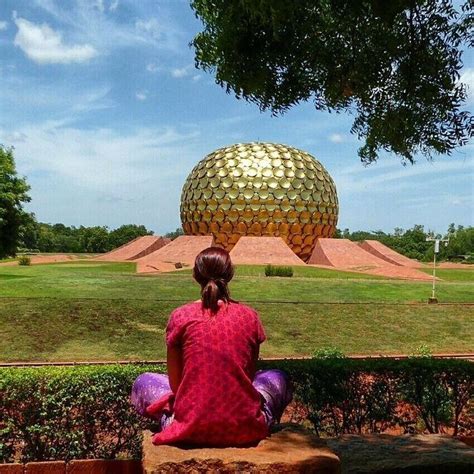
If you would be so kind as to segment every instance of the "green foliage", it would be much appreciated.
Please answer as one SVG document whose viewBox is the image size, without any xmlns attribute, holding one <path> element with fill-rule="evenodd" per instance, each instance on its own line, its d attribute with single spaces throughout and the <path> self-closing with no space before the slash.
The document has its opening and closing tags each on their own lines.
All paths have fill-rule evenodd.
<svg viewBox="0 0 474 474">
<path fill-rule="evenodd" d="M 51 368 L 31 369 L 0 369 L 0 392 L 2 400 L 2 422 L 0 430 L 0 461 L 10 461 L 14 458 L 20 456 L 22 461 L 83 458 L 113 458 L 120 457 L 141 458 L 141 443 L 140 434 L 145 425 L 132 410 L 129 397 L 133 380 L 141 373 L 146 371 L 146 367 L 134 366 L 109 366 L 104 367 Z M 163 370 L 159 367 L 153 367 L 155 371 Z"/>
<path fill-rule="evenodd" d="M 372 240 L 377 240 L 388 246 L 394 250 L 408 257 L 422 261 L 429 262 L 433 261 L 433 242 L 427 242 L 425 238 L 434 236 L 432 232 L 426 231 L 422 225 L 414 225 L 412 229 L 404 230 L 397 227 L 392 234 L 381 231 L 360 231 L 350 232 L 349 229 L 338 230 L 335 238 L 345 238 L 353 241 Z M 449 228 L 443 238 L 449 238 L 449 245 L 440 245 L 440 251 L 437 257 L 437 261 L 446 260 L 469 261 L 469 255 L 474 256 L 474 227 L 467 227 L 459 226 L 456 228 L 454 224 L 450 224 Z"/>
<path fill-rule="evenodd" d="M 34 214 L 29 214 L 24 224 L 21 229 L 21 247 L 29 250 L 36 249 L 42 252 L 87 253 L 95 253 L 106 252 L 116 248 L 138 237 L 153 234 L 151 231 L 147 230 L 145 226 L 132 224 L 124 225 L 111 231 L 106 227 L 102 226 L 88 227 L 81 226 L 77 228 L 73 226 L 69 227 L 59 223 L 55 224 L 37 223 Z"/>
<path fill-rule="evenodd" d="M 269 264 L 265 268 L 265 276 L 270 277 L 276 276 L 279 277 L 292 277 L 294 273 L 292 267 L 286 266 L 274 266 Z"/>
<path fill-rule="evenodd" d="M 133 381 L 140 374 L 148 371 L 163 372 L 164 366 L 123 366 L 32 368 L 0 368 L 0 397 L 2 401 L 2 419 L 0 423 L 0 462 L 62 459 L 91 458 L 141 457 L 141 431 L 149 424 L 134 413 L 129 398 Z M 439 433 L 449 429 L 458 434 L 473 432 L 469 422 L 468 406 L 473 394 L 474 365 L 465 361 L 428 359 L 394 360 L 353 360 L 341 358 L 275 361 L 260 362 L 259 369 L 281 368 L 289 374 L 295 389 L 295 402 L 303 404 L 308 420 L 319 435 L 334 436 L 346 433 L 378 433 L 399 425 L 407 432 L 414 432 L 420 425 L 424 431 Z M 400 410 L 408 404 L 409 410 Z"/>
<path fill-rule="evenodd" d="M 473 397 L 474 379 L 474 365 L 466 361 L 417 358 L 406 360 L 359 360 L 339 358 L 300 361 L 262 362 L 262 368 L 273 368 L 277 366 L 288 372 L 295 386 L 295 399 L 305 406 L 308 419 L 318 435 L 335 436 L 347 433 L 378 433 L 398 426 L 408 434 L 419 430 L 436 433 L 452 430 L 455 434 L 472 433 L 468 409 Z"/>
<path fill-rule="evenodd" d="M 421 345 L 417 347 L 410 357 L 414 358 L 419 357 L 428 358 L 432 357 L 433 354 L 431 349 L 430 349 L 428 345 L 424 344 L 421 344 Z"/>
<path fill-rule="evenodd" d="M 6 148 L 0 145 L 0 259 L 10 256 L 15 255 L 21 236 L 21 226 L 27 221 L 28 216 L 23 209 L 23 204 L 30 201 L 28 193 L 29 187 L 25 179 L 18 177 L 15 165 L 13 153 L 13 148 Z"/>
<path fill-rule="evenodd" d="M 324 347 L 319 349 L 315 351 L 313 357 L 317 359 L 340 359 L 345 357 L 345 355 L 340 349 L 335 346 L 326 346 Z"/>
<path fill-rule="evenodd" d="M 465 145 L 472 135 L 473 116 L 461 108 L 466 99 L 466 87 L 458 82 L 464 43 L 472 43 L 472 8 L 470 0 L 465 0 L 462 9 L 456 9 L 451 1 L 400 0 L 388 2 L 377 0 L 301 0 L 297 4 L 283 0 L 192 0 L 192 6 L 205 27 L 193 40 L 197 67 L 215 72 L 216 82 L 238 97 L 257 104 L 260 109 L 280 113 L 301 102 L 312 101 L 318 110 L 353 112 L 356 116 L 351 131 L 366 142 L 358 151 L 363 162 L 375 161 L 381 151 L 389 151 L 397 154 L 407 161 L 414 162 L 416 153 L 420 153 L 429 158 L 435 154 L 448 154 L 458 146 Z"/>
<path fill-rule="evenodd" d="M 125 244 L 139 237 L 154 234 L 150 231 L 143 225 L 139 225 L 129 224 L 128 225 L 124 225 L 110 232 L 108 236 L 108 249 L 110 250 L 116 248 Z"/>
<path fill-rule="evenodd" d="M 22 255 L 18 257 L 18 264 L 21 266 L 30 266 L 31 264 L 31 259 L 29 256 L 25 255 Z"/>
<path fill-rule="evenodd" d="M 173 231 L 169 232 L 164 235 L 164 237 L 169 238 L 173 240 L 178 237 L 185 234 L 182 228 L 180 227 Z"/>
</svg>

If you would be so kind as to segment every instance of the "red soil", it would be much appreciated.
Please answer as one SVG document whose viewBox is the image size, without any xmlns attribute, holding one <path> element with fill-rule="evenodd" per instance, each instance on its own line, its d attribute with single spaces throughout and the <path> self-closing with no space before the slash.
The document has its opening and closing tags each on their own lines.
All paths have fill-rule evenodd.
<svg viewBox="0 0 474 474">
<path fill-rule="evenodd" d="M 145 256 L 163 247 L 169 243 L 170 239 L 157 236 L 141 236 L 109 252 L 99 256 L 93 259 L 99 261 L 125 261 L 134 260 Z"/>
<path fill-rule="evenodd" d="M 233 264 L 242 264 L 257 265 L 262 264 L 285 265 L 305 265 L 305 262 L 300 259 L 283 240 L 281 237 L 252 237 L 242 236 L 234 247 L 230 253 Z"/>
<path fill-rule="evenodd" d="M 365 250 L 373 255 L 390 263 L 394 265 L 415 268 L 424 268 L 423 264 L 413 259 L 411 259 L 395 251 L 389 247 L 376 240 L 366 240 L 357 244 Z"/>
<path fill-rule="evenodd" d="M 365 250 L 354 242 L 347 239 L 339 239 L 321 238 L 317 240 L 313 253 L 308 262 L 311 265 L 331 267 L 347 271 L 352 271 L 362 273 L 403 279 L 429 281 L 432 278 L 430 276 L 414 268 L 391 264 L 387 261 Z"/>
<path fill-rule="evenodd" d="M 213 246 L 213 236 L 180 236 L 165 246 L 148 255 L 136 260 L 138 273 L 166 272 L 176 270 L 175 264 L 180 264 L 185 266 L 189 266 L 193 265 L 197 255 L 204 249 Z"/>
</svg>

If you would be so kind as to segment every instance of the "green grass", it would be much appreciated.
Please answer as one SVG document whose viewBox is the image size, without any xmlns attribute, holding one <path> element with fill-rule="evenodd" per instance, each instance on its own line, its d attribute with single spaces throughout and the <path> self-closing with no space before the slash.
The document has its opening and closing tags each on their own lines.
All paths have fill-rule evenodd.
<svg viewBox="0 0 474 474">
<path fill-rule="evenodd" d="M 299 278 L 314 278 L 337 279 L 375 279 L 379 280 L 384 278 L 383 277 L 368 275 L 360 273 L 350 272 L 314 267 L 298 266 L 293 267 L 294 273 L 294 277 Z M 265 276 L 265 265 L 257 265 L 253 266 L 247 265 L 242 265 L 237 267 L 236 272 L 236 276 Z"/>
<path fill-rule="evenodd" d="M 119 298 L 155 299 L 185 301 L 199 298 L 199 290 L 187 270 L 173 273 L 150 276 L 135 274 L 135 263 L 101 263 L 85 262 L 69 263 L 36 265 L 28 267 L 0 267 L 0 297 L 34 297 L 114 299 Z M 234 280 L 231 285 L 232 294 L 237 299 L 247 301 L 338 302 L 425 302 L 430 294 L 431 282 L 408 282 L 404 280 L 361 278 L 359 274 L 353 279 L 342 272 L 313 268 L 303 269 L 291 279 L 275 277 L 271 278 L 263 277 L 263 267 L 252 269 L 248 267 L 240 267 Z M 473 291 L 474 285 L 472 280 L 459 281 L 446 279 L 437 283 L 438 298 L 442 302 L 474 302 Z"/>
<path fill-rule="evenodd" d="M 165 355 L 164 332 L 168 315 L 179 303 L 167 303 L 150 300 L 131 300 L 123 299 L 111 301 L 97 300 L 19 299 L 0 298 L 1 339 L 9 343 L 0 345 L 0 361 L 70 361 L 163 359 Z M 310 355 L 317 349 L 334 345 L 347 354 L 365 353 L 378 354 L 411 353 L 424 342 L 433 352 L 469 352 L 474 346 L 473 328 L 474 306 L 341 304 L 259 304 L 254 305 L 261 315 L 268 337 L 260 352 L 263 357 L 284 357 Z"/>
<path fill-rule="evenodd" d="M 295 276 L 291 278 L 264 278 L 264 267 L 238 267 L 231 289 L 233 298 L 252 304 L 260 313 L 269 338 L 262 348 L 262 357 L 309 355 L 319 348 L 335 345 L 347 354 L 361 353 L 384 354 L 413 352 L 423 343 L 434 352 L 470 352 L 474 346 L 474 305 L 465 303 L 474 303 L 474 272 L 470 270 L 439 270 L 442 281 L 437 282 L 437 295 L 440 301 L 451 305 L 424 305 L 431 292 L 431 283 L 393 280 L 316 268 L 295 267 Z M 199 290 L 188 270 L 155 276 L 136 275 L 134 263 L 82 262 L 75 263 L 47 264 L 28 267 L 0 267 L 0 336 L 3 343 L 0 347 L 0 361 L 134 360 L 160 359 L 165 356 L 164 331 L 169 313 L 182 303 L 199 298 Z"/>
<path fill-rule="evenodd" d="M 442 280 L 447 281 L 462 281 L 474 283 L 474 268 L 458 269 L 450 269 L 436 268 L 436 277 Z M 422 269 L 420 270 L 432 276 L 432 269 Z"/>
</svg>

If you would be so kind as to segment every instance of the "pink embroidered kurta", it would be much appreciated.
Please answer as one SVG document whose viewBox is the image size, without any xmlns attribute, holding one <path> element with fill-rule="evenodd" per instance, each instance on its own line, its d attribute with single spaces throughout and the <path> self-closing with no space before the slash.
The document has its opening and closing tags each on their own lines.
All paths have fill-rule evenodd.
<svg viewBox="0 0 474 474">
<path fill-rule="evenodd" d="M 183 356 L 183 374 L 173 405 L 174 419 L 170 425 L 153 437 L 153 443 L 158 444 L 188 443 L 197 445 L 220 446 L 236 446 L 257 442 L 269 435 L 264 415 L 261 410 L 262 398 L 252 384 L 259 346 L 265 339 L 265 334 L 257 313 L 252 309 L 242 304 L 232 302 L 221 306 L 217 314 L 211 315 L 208 310 L 203 312 L 201 302 L 195 302 L 180 307 L 171 314 L 166 331 L 166 341 L 168 346 L 177 346 L 181 348 Z"/>
</svg>

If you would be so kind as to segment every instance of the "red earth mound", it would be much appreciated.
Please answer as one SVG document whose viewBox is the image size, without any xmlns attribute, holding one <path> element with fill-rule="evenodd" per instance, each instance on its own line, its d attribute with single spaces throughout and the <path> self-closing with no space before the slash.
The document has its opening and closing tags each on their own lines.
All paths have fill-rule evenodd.
<svg viewBox="0 0 474 474">
<path fill-rule="evenodd" d="M 242 236 L 234 247 L 230 253 L 233 264 L 242 264 L 257 265 L 262 264 L 285 265 L 305 265 L 305 262 L 300 259 L 280 237 L 252 237 Z"/>
<path fill-rule="evenodd" d="M 392 264 L 368 252 L 354 242 L 347 239 L 340 239 L 320 238 L 317 242 L 313 253 L 308 262 L 311 265 L 331 267 L 347 271 L 351 271 L 394 278 L 429 281 L 432 278 L 428 275 L 414 268 L 406 267 Z"/>
<path fill-rule="evenodd" d="M 125 261 L 134 260 L 145 256 L 161 248 L 169 243 L 170 239 L 157 236 L 141 236 L 105 254 L 98 256 L 93 260 L 102 261 Z"/>
<path fill-rule="evenodd" d="M 202 250 L 213 245 L 213 236 L 180 236 L 168 244 L 152 253 L 136 260 L 138 273 L 145 273 L 171 271 L 176 269 L 176 264 L 180 264 L 185 266 L 189 266 L 193 265 L 196 257 Z"/>
</svg>

